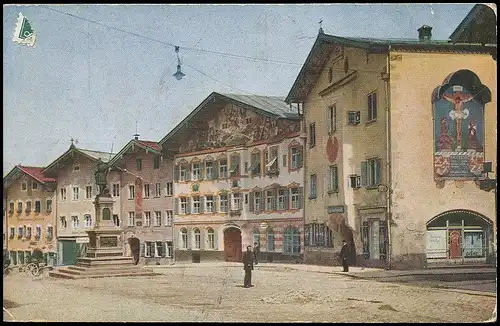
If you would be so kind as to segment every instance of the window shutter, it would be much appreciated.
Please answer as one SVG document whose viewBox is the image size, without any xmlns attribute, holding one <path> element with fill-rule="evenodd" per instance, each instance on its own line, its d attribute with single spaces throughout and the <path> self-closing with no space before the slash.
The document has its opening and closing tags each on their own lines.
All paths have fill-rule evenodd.
<svg viewBox="0 0 500 326">
<path fill-rule="evenodd" d="M 174 202 L 174 214 L 178 215 L 177 214 L 179 213 L 179 209 L 180 201 L 177 197 Z"/>
<path fill-rule="evenodd" d="M 192 198 L 188 197 L 186 199 L 187 206 L 186 204 L 186 214 L 190 214 L 191 212 L 191 199 Z"/>
<path fill-rule="evenodd" d="M 242 167 L 241 166 L 241 159 L 240 155 L 238 155 L 236 160 L 237 164 L 236 171 L 235 170 L 236 176 L 240 176 L 241 174 L 240 172 Z"/>
<path fill-rule="evenodd" d="M 217 233 L 214 229 L 214 249 L 217 250 L 218 248 L 218 242 Z"/>
<path fill-rule="evenodd" d="M 166 244 L 165 242 L 161 242 L 161 257 L 166 257 Z"/>
<path fill-rule="evenodd" d="M 186 168 L 187 174 L 187 178 L 185 179 L 189 180 L 192 180 L 192 164 L 187 164 L 187 170 Z"/>
<path fill-rule="evenodd" d="M 230 198 L 231 200 L 230 194 L 229 196 L 229 192 L 226 196 L 227 202 L 226 209 L 226 213 L 230 213 L 229 212 L 231 205 L 232 204 Z"/>
<path fill-rule="evenodd" d="M 249 195 L 249 212 L 254 212 L 254 197 L 255 197 L 253 192 L 250 192 Z"/>
<path fill-rule="evenodd" d="M 365 162 L 361 162 L 361 185 L 362 187 L 366 187 L 368 183 L 368 162 L 364 161 Z"/>
<path fill-rule="evenodd" d="M 298 189 L 299 199 L 298 205 L 299 209 L 302 209 L 303 207 L 303 187 L 299 187 Z"/>
<path fill-rule="evenodd" d="M 175 182 L 178 182 L 180 177 L 180 167 L 179 165 L 175 165 L 174 168 L 174 176 Z"/>
<path fill-rule="evenodd" d="M 303 154 L 304 156 L 303 146 L 300 146 L 298 149 L 299 153 L 298 158 L 298 168 L 302 168 L 303 166 Z"/>
<path fill-rule="evenodd" d="M 277 197 L 278 193 L 277 189 L 273 189 L 272 191 L 273 191 L 272 210 L 274 211 L 277 210 Z"/>
<path fill-rule="evenodd" d="M 339 184 L 338 169 L 336 166 L 334 169 L 334 190 L 337 191 L 339 190 Z"/>
<path fill-rule="evenodd" d="M 241 210 L 243 209 L 244 195 L 243 193 L 239 193 L 240 197 L 239 203 L 238 205 L 238 209 Z"/>
<path fill-rule="evenodd" d="M 202 160 L 199 164 L 200 164 L 200 174 L 199 179 L 202 180 L 205 178 L 205 164 Z"/>
<path fill-rule="evenodd" d="M 212 179 L 217 179 L 219 174 L 218 165 L 218 161 L 216 160 L 213 161 L 212 174 Z"/>
<path fill-rule="evenodd" d="M 213 208 L 215 214 L 216 212 L 217 214 L 219 205 L 218 200 L 218 196 L 215 196 L 214 194 L 213 199 Z"/>
<path fill-rule="evenodd" d="M 375 93 L 373 93 L 372 100 L 372 119 L 376 119 L 377 117 L 377 94 Z"/>
<path fill-rule="evenodd" d="M 200 213 L 206 212 L 205 211 L 205 205 L 206 197 L 204 196 L 202 197 L 200 197 Z"/>
<path fill-rule="evenodd" d="M 145 256 L 145 243 L 140 243 L 140 256 L 143 257 Z"/>
<path fill-rule="evenodd" d="M 375 162 L 375 185 L 379 185 L 381 182 L 381 159 L 376 159 Z"/>
<path fill-rule="evenodd" d="M 284 193 L 284 207 L 286 210 L 290 209 L 289 197 L 289 193 L 290 189 L 288 188 L 282 188 L 282 189 Z"/>
</svg>

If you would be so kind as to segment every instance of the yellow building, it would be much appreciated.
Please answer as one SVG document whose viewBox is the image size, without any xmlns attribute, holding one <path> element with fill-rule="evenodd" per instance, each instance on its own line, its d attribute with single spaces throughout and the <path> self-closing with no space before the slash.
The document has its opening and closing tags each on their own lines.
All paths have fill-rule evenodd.
<svg viewBox="0 0 500 326">
<path fill-rule="evenodd" d="M 34 249 L 40 249 L 44 254 L 45 262 L 54 266 L 56 255 L 55 212 L 55 179 L 45 177 L 42 173 L 43 168 L 17 165 L 4 178 L 4 201 L 7 206 L 5 213 L 7 247 L 12 265 L 22 265 L 28 260 Z"/>
<path fill-rule="evenodd" d="M 418 30 L 420 38 L 413 40 L 391 40 L 339 37 L 320 33 L 286 100 L 303 110 L 307 140 L 305 154 L 305 261 L 311 263 L 338 264 L 338 253 L 344 238 L 351 244 L 358 265 L 380 265 L 392 268 L 417 268 L 439 264 L 477 264 L 491 261 L 496 248 L 493 242 L 496 228 L 494 193 L 480 189 L 480 180 L 484 179 L 483 162 L 490 162 L 496 167 L 496 45 L 464 44 L 432 40 L 430 26 L 423 26 Z"/>
</svg>

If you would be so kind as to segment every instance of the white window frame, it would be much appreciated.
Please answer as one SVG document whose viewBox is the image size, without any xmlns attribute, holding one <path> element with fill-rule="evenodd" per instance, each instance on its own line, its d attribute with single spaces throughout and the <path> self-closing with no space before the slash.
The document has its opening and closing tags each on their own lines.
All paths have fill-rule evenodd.
<svg viewBox="0 0 500 326">
<path fill-rule="evenodd" d="M 67 223 L 66 216 L 60 216 L 59 218 L 60 224 L 60 228 L 62 229 L 66 229 L 67 227 Z"/>
<path fill-rule="evenodd" d="M 201 213 L 201 197 L 199 196 L 193 196 L 192 199 L 192 208 L 191 213 L 193 214 L 197 214 Z"/>
<path fill-rule="evenodd" d="M 274 198 L 274 191 L 272 190 L 266 190 L 265 193 L 265 199 L 266 197 L 265 205 L 265 209 L 266 211 L 270 211 L 273 210 Z"/>
<path fill-rule="evenodd" d="M 38 183 L 34 181 L 32 183 L 32 190 L 38 190 Z"/>
<path fill-rule="evenodd" d="M 201 250 L 201 231 L 199 228 L 195 228 L 193 231 L 193 240 L 194 244 L 193 249 Z"/>
<path fill-rule="evenodd" d="M 113 197 L 119 197 L 120 195 L 120 184 L 118 183 L 114 183 L 112 186 L 113 190 L 112 188 L 112 193 Z"/>
<path fill-rule="evenodd" d="M 232 210 L 240 210 L 242 207 L 242 202 L 241 197 L 242 197 L 240 193 L 233 193 L 231 194 L 232 202 Z"/>
<path fill-rule="evenodd" d="M 166 241 L 166 247 L 165 245 L 166 250 L 165 257 L 168 258 L 172 258 L 173 256 L 173 242 L 171 241 Z"/>
<path fill-rule="evenodd" d="M 262 195 L 261 197 L 262 192 L 254 192 L 254 211 L 261 211 L 262 209 L 261 205 L 262 201 Z"/>
<path fill-rule="evenodd" d="M 79 227 L 79 217 L 76 215 L 72 215 L 71 218 L 72 224 L 72 228 L 74 229 L 78 229 Z"/>
<path fill-rule="evenodd" d="M 129 186 L 129 195 L 128 199 L 135 199 L 135 185 L 131 184 Z"/>
<path fill-rule="evenodd" d="M 129 211 L 128 214 L 128 226 L 130 227 L 134 227 L 135 225 L 135 212 L 133 211 Z"/>
<path fill-rule="evenodd" d="M 149 211 L 145 211 L 144 214 L 143 218 L 144 226 L 146 227 L 150 227 L 151 225 L 151 212 Z"/>
<path fill-rule="evenodd" d="M 298 169 L 300 164 L 299 165 L 300 151 L 300 147 L 298 146 L 296 146 L 291 148 L 291 168 L 294 169 Z"/>
<path fill-rule="evenodd" d="M 152 252 L 155 246 L 155 242 L 149 241 L 145 241 L 144 244 L 144 257 L 148 257 L 149 258 L 153 257 L 153 252 Z"/>
<path fill-rule="evenodd" d="M 212 195 L 207 195 L 209 196 L 205 196 L 205 212 L 212 213 L 214 212 L 214 196 Z M 209 199 L 210 197 L 210 201 Z"/>
<path fill-rule="evenodd" d="M 219 172 L 218 177 L 221 178 L 227 178 L 228 176 L 228 159 L 226 158 L 222 158 L 224 159 L 219 159 L 218 164 L 219 162 Z M 221 163 L 225 161 L 225 164 L 221 164 Z"/>
<path fill-rule="evenodd" d="M 26 192 L 28 187 L 28 185 L 26 181 L 23 181 L 21 184 L 21 191 Z"/>
<path fill-rule="evenodd" d="M 179 167 L 179 181 L 187 181 L 188 179 L 188 173 L 186 164 L 181 164 Z"/>
<path fill-rule="evenodd" d="M 61 201 L 66 201 L 67 199 L 67 191 L 65 187 L 61 187 L 63 188 L 60 188 L 60 195 Z"/>
<path fill-rule="evenodd" d="M 191 164 L 191 172 L 192 170 L 191 176 L 191 180 L 196 181 L 201 179 L 201 164 L 200 162 L 196 162 Z"/>
<path fill-rule="evenodd" d="M 41 227 L 40 225 L 36 225 L 35 228 L 35 238 L 39 239 L 40 237 L 41 239 L 42 232 Z"/>
<path fill-rule="evenodd" d="M 328 184 L 328 191 L 331 192 L 338 192 L 339 190 L 339 183 L 338 170 L 338 166 L 336 165 L 331 165 L 329 166 L 328 177 L 329 175 Z"/>
<path fill-rule="evenodd" d="M 155 183 L 155 197 L 160 197 L 161 195 L 161 183 Z"/>
<path fill-rule="evenodd" d="M 150 196 L 150 185 L 147 183 L 146 182 L 143 186 L 143 198 L 149 198 Z"/>
<path fill-rule="evenodd" d="M 182 214 L 187 214 L 187 198 L 185 197 L 180 197 L 179 200 L 179 205 L 180 205 L 179 209 L 179 213 Z"/>
<path fill-rule="evenodd" d="M 179 231 L 180 233 L 181 247 L 180 245 L 181 249 L 187 249 L 188 247 L 188 236 L 187 229 L 184 228 Z"/>
<path fill-rule="evenodd" d="M 377 113 L 378 115 L 377 109 L 378 111 L 377 104 L 377 92 L 375 91 L 367 95 L 368 107 L 368 122 L 375 121 L 377 120 Z"/>
<path fill-rule="evenodd" d="M 219 212 L 225 213 L 227 211 L 229 202 L 228 201 L 228 195 L 226 194 L 222 194 L 218 196 L 219 202 Z M 225 199 L 222 198 L 225 197 Z M 223 204 L 224 202 L 224 206 Z"/>
<path fill-rule="evenodd" d="M 79 189 L 81 189 L 77 186 L 73 186 L 72 189 L 72 201 L 78 201 L 79 199 Z"/>
<path fill-rule="evenodd" d="M 154 226 L 162 226 L 162 218 L 161 211 L 155 211 L 155 219 L 154 223 L 155 222 Z"/>
<path fill-rule="evenodd" d="M 92 218 L 90 214 L 85 214 L 84 217 L 84 222 L 85 228 L 88 228 L 92 227 Z"/>
<path fill-rule="evenodd" d="M 85 199 L 91 199 L 92 197 L 92 187 L 91 185 L 87 185 L 85 188 Z M 90 193 L 89 191 L 90 188 Z"/>
<path fill-rule="evenodd" d="M 299 209 L 300 205 L 299 201 L 300 199 L 299 188 L 291 188 L 290 190 L 291 204 L 291 208 L 294 209 Z"/>
<path fill-rule="evenodd" d="M 170 227 L 172 226 L 173 222 L 173 211 L 171 210 L 165 210 L 165 226 Z"/>
<path fill-rule="evenodd" d="M 277 192 L 277 210 L 285 210 L 289 207 L 286 207 L 285 198 L 285 189 L 278 189 Z"/>
<path fill-rule="evenodd" d="M 205 164 L 205 171 L 206 179 L 211 180 L 209 179 L 213 179 L 214 175 L 213 171 L 214 165 L 213 166 L 214 161 L 206 161 Z M 208 165 L 209 164 L 211 165 Z"/>
<path fill-rule="evenodd" d="M 173 182 L 167 182 L 166 185 L 166 195 L 164 196 L 173 196 Z"/>
<path fill-rule="evenodd" d="M 215 243 L 215 230 L 212 229 L 212 228 L 208 228 L 210 229 L 207 229 L 207 239 L 208 249 L 214 250 L 216 248 Z M 211 233 L 210 231 L 211 229 Z"/>
</svg>

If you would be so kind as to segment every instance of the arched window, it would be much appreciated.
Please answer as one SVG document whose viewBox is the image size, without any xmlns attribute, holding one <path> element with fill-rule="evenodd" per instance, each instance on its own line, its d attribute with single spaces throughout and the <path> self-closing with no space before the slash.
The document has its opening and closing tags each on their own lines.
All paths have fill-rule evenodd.
<svg viewBox="0 0 500 326">
<path fill-rule="evenodd" d="M 181 239 L 181 248 L 183 249 L 187 249 L 188 240 L 187 237 L 187 230 L 186 228 L 182 228 L 180 231 Z"/>
<path fill-rule="evenodd" d="M 275 249 L 275 235 L 273 231 L 274 230 L 268 230 L 267 233 L 267 251 L 274 251 Z"/>
<path fill-rule="evenodd" d="M 208 228 L 207 231 L 207 235 L 208 249 L 215 249 L 215 233 L 213 229 L 212 228 Z"/>
<path fill-rule="evenodd" d="M 194 235 L 194 244 L 196 249 L 200 249 L 201 247 L 201 234 L 199 229 L 197 228 L 196 227 L 193 231 Z"/>
<path fill-rule="evenodd" d="M 253 244 L 254 246 L 256 242 L 259 247 L 260 247 L 260 231 L 258 229 L 254 229 L 253 232 Z"/>
<path fill-rule="evenodd" d="M 283 252 L 286 254 L 292 255 L 296 255 L 300 254 L 300 233 L 298 229 L 294 227 L 290 227 L 285 230 L 284 237 L 284 244 L 283 242 L 284 247 Z"/>
</svg>

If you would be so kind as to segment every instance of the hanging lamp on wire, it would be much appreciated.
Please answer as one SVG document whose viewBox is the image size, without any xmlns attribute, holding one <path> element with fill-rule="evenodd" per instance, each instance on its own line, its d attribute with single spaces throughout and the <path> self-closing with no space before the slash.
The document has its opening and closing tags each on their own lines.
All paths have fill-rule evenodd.
<svg viewBox="0 0 500 326">
<path fill-rule="evenodd" d="M 175 50 L 177 57 L 178 61 L 176 74 L 175 72 L 173 75 L 177 80 L 181 80 L 185 75 L 181 70 L 181 64 L 180 59 L 178 54 L 180 46 L 175 46 Z"/>
</svg>

